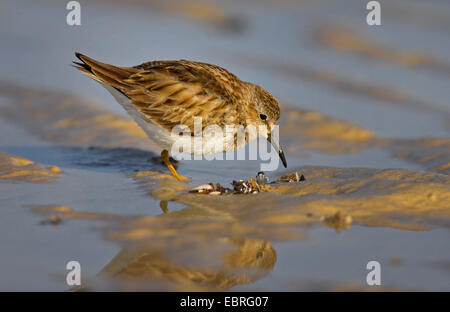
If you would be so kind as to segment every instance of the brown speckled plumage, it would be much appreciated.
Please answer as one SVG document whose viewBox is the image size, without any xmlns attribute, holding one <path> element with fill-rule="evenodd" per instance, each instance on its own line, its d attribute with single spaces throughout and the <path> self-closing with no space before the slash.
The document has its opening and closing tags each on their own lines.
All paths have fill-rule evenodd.
<svg viewBox="0 0 450 312">
<path fill-rule="evenodd" d="M 173 61 L 154 61 L 131 67 L 120 67 L 99 62 L 79 53 L 74 53 L 81 62 L 74 62 L 79 70 L 108 87 L 112 87 L 128 98 L 133 107 L 133 111 L 138 111 L 139 117 L 146 123 L 151 122 L 170 132 L 176 125 L 184 125 L 189 127 L 192 134 L 194 133 L 194 117 L 202 117 L 202 130 L 209 125 L 217 125 L 221 127 L 228 125 L 245 126 L 252 125 L 257 127 L 261 125 L 266 126 L 269 131 L 268 137 L 270 141 L 270 132 L 280 117 L 280 109 L 277 101 L 271 94 L 259 86 L 243 81 L 225 69 L 215 65 L 185 60 Z M 283 150 L 277 146 L 281 155 Z M 245 142 L 249 142 L 247 134 Z"/>
<path fill-rule="evenodd" d="M 176 61 L 154 61 L 131 67 L 119 67 L 99 62 L 78 53 L 75 55 L 84 63 L 77 63 L 79 69 L 93 78 L 112 86 L 125 94 L 142 114 L 170 131 L 174 125 L 183 124 L 191 127 L 194 117 L 202 117 L 202 126 L 205 127 L 212 124 L 223 126 L 227 124 L 239 124 L 245 127 L 249 124 L 260 124 L 259 113 L 264 113 L 272 123 L 276 123 L 279 117 L 280 111 L 277 101 L 266 91 L 260 87 L 247 82 L 242 81 L 232 73 L 218 66 L 205 63 L 184 60 Z"/>
</svg>

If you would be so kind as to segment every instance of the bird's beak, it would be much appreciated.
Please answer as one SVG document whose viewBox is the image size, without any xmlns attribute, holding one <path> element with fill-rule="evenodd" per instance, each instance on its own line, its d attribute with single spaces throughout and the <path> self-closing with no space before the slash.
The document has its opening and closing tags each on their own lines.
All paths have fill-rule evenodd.
<svg viewBox="0 0 450 312">
<path fill-rule="evenodd" d="M 269 131 L 267 139 L 273 146 L 277 151 L 282 162 L 285 168 L 287 167 L 287 162 L 283 151 L 278 141 L 278 137 L 276 136 L 272 137 L 270 132 Z"/>
</svg>

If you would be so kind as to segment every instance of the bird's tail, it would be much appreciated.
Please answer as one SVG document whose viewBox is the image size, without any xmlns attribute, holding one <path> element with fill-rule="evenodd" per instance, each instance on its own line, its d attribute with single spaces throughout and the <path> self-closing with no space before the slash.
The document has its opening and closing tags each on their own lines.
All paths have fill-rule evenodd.
<svg viewBox="0 0 450 312">
<path fill-rule="evenodd" d="M 124 81 L 139 70 L 127 67 L 119 67 L 97 61 L 84 55 L 80 53 L 76 52 L 75 55 L 81 62 L 73 62 L 73 67 L 74 67 L 100 83 L 109 85 L 119 90 L 124 90 L 128 89 L 127 83 Z"/>
</svg>

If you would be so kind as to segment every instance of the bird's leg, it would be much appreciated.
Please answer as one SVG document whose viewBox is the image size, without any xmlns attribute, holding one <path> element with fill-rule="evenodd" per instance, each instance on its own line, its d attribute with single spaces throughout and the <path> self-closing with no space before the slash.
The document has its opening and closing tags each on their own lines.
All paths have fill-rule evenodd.
<svg viewBox="0 0 450 312">
<path fill-rule="evenodd" d="M 169 212 L 168 207 L 168 202 L 166 200 L 162 200 L 161 202 L 160 200 L 160 207 L 163 212 L 163 213 L 167 213 Z"/>
<path fill-rule="evenodd" d="M 178 174 L 173 166 L 170 162 L 169 158 L 169 154 L 167 150 L 163 150 L 161 153 L 161 157 L 163 161 L 170 171 L 175 178 L 180 181 L 187 181 L 189 178 L 183 176 Z"/>
</svg>

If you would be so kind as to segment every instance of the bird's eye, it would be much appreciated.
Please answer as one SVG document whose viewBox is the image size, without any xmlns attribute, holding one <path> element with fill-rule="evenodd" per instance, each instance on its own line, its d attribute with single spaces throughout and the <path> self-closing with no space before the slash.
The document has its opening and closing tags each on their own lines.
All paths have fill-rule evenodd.
<svg viewBox="0 0 450 312">
<path fill-rule="evenodd" d="M 268 117 L 264 114 L 260 114 L 260 119 L 262 120 L 266 120 L 267 118 Z"/>
</svg>

